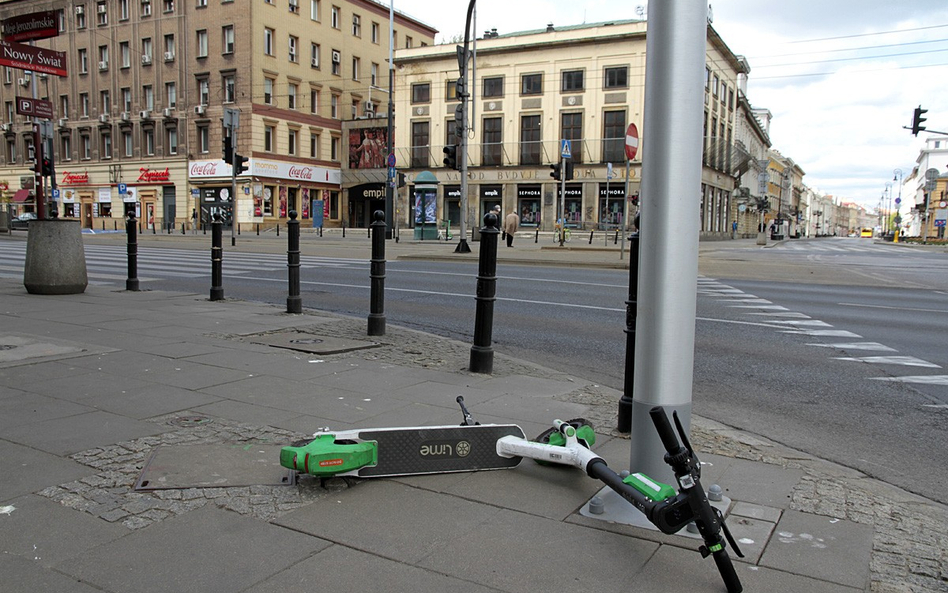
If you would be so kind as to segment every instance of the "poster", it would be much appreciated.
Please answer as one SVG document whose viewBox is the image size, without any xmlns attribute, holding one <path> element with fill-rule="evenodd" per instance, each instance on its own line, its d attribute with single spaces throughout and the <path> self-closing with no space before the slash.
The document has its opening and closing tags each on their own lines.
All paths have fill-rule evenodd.
<svg viewBox="0 0 948 593">
<path fill-rule="evenodd" d="M 363 128 L 350 130 L 349 135 L 349 169 L 363 169 L 386 168 L 387 128 Z"/>
<path fill-rule="evenodd" d="M 279 218 L 287 218 L 287 190 L 286 186 L 280 186 L 279 191 Z"/>
<path fill-rule="evenodd" d="M 301 188 L 301 219 L 309 219 L 310 205 L 309 188 Z"/>
</svg>

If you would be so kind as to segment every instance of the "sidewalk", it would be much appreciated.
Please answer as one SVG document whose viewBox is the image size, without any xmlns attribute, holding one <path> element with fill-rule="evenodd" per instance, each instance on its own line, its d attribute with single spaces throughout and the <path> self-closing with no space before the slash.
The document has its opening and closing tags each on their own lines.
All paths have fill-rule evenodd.
<svg viewBox="0 0 948 593">
<path fill-rule="evenodd" d="M 611 433 L 619 393 L 573 376 L 496 354 L 493 376 L 467 373 L 470 345 L 390 326 L 385 336 L 368 339 L 365 319 L 342 318 L 315 311 L 290 316 L 278 307 L 232 300 L 209 302 L 207 296 L 159 291 L 130 292 L 92 285 L 82 295 L 34 296 L 14 280 L 0 279 L 0 480 L 0 568 L 4 592 L 271 591 L 304 590 L 382 591 L 548 591 L 724 591 L 713 561 L 700 559 L 696 540 L 588 518 L 578 512 L 600 486 L 577 470 L 542 467 L 530 461 L 505 471 L 368 480 L 304 478 L 292 486 L 275 458 L 280 446 L 324 428 L 457 424 L 462 420 L 454 399 L 461 394 L 480 422 L 515 422 L 531 437 L 557 418 L 588 417 L 599 428 L 596 449 L 617 471 L 628 467 L 629 441 Z M 728 524 L 748 557 L 736 565 L 746 591 L 876 592 L 948 591 L 947 509 L 843 468 L 695 416 L 691 436 L 705 463 L 704 485 L 719 484 L 733 501 Z"/>
</svg>

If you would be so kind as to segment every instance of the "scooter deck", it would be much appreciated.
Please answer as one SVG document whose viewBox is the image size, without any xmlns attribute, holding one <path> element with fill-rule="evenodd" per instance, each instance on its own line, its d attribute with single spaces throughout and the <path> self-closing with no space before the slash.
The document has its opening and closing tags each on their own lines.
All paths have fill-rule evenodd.
<svg viewBox="0 0 948 593">
<path fill-rule="evenodd" d="M 285 447 L 281 453 L 281 464 L 291 469 L 324 476 L 387 477 L 516 468 L 522 457 L 501 457 L 497 452 L 497 441 L 504 436 L 525 437 L 522 429 L 515 424 L 496 425 L 411 427 L 364 429 L 314 435 L 314 440 L 301 447 Z M 364 450 L 366 445 L 372 446 L 364 452 L 366 463 L 360 467 L 353 468 L 342 463 L 343 455 L 335 456 L 332 449 L 337 446 L 341 450 L 355 446 L 362 446 Z M 337 462 L 339 471 L 333 471 Z"/>
</svg>

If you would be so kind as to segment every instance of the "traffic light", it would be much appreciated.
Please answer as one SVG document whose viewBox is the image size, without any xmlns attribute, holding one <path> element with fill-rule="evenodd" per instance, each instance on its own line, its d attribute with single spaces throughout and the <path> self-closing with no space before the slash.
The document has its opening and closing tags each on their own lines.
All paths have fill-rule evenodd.
<svg viewBox="0 0 948 593">
<path fill-rule="evenodd" d="M 232 138 L 229 136 L 224 136 L 223 141 L 223 160 L 227 163 L 233 165 L 233 151 Z"/>
<path fill-rule="evenodd" d="M 249 165 L 246 163 L 249 161 L 249 157 L 245 157 L 236 153 L 233 153 L 233 162 L 232 164 L 235 169 L 235 175 L 241 175 L 249 169 Z"/>
<path fill-rule="evenodd" d="M 927 113 L 928 109 L 922 109 L 920 105 L 919 107 L 915 108 L 914 113 L 913 121 L 911 130 L 913 135 L 917 136 L 920 131 L 926 130 L 926 127 L 921 125 L 927 118 L 922 117 L 923 114 Z"/>
<path fill-rule="evenodd" d="M 457 157 L 458 149 L 458 145 L 447 145 L 442 149 L 445 156 L 443 160 L 444 165 L 450 169 L 459 170 Z"/>
<path fill-rule="evenodd" d="M 48 177 L 53 175 L 53 167 L 52 162 L 50 158 L 44 155 L 41 162 L 41 174 Z"/>
<path fill-rule="evenodd" d="M 561 181 L 561 163 L 557 162 L 558 163 L 551 164 L 550 167 L 551 171 L 550 175 L 554 180 Z"/>
<path fill-rule="evenodd" d="M 570 161 L 566 161 L 565 164 L 565 177 L 564 177 L 566 181 L 572 180 L 574 177 L 574 164 Z"/>
<path fill-rule="evenodd" d="M 406 184 L 406 177 L 404 173 L 397 173 L 397 187 L 400 188 L 404 187 Z"/>
</svg>

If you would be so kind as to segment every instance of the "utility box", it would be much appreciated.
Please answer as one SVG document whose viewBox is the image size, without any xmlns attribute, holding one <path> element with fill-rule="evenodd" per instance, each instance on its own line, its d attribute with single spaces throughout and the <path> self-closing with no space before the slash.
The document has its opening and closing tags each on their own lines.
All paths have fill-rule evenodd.
<svg viewBox="0 0 948 593">
<path fill-rule="evenodd" d="M 413 206 L 414 240 L 438 240 L 437 201 L 438 181 L 434 174 L 428 171 L 422 171 L 415 179 L 415 184 L 413 188 Z"/>
</svg>

